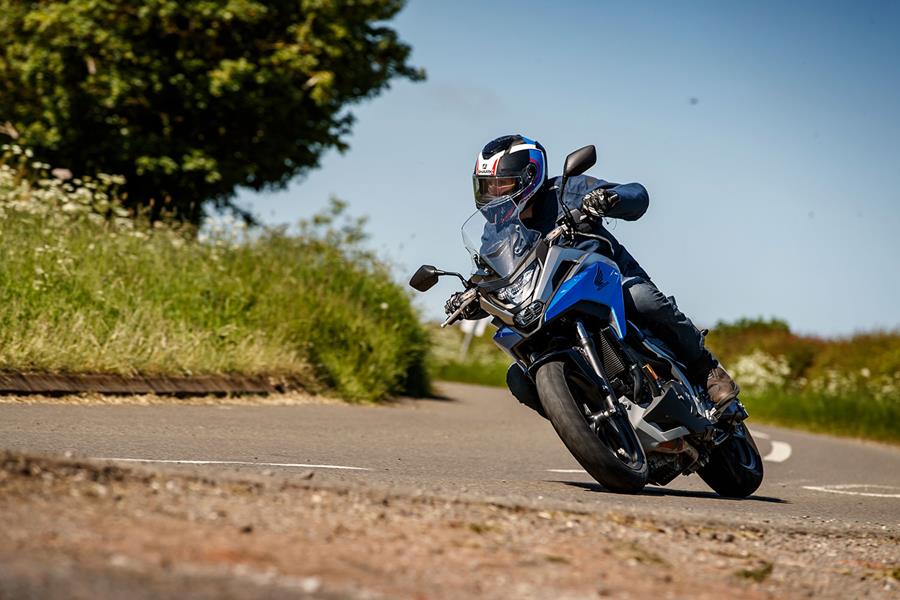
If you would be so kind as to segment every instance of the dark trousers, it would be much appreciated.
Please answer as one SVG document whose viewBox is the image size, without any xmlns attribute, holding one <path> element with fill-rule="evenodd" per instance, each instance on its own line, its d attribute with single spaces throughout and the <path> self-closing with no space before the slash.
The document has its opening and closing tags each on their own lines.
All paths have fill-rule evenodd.
<svg viewBox="0 0 900 600">
<path fill-rule="evenodd" d="M 679 310 L 673 298 L 665 296 L 652 281 L 639 276 L 624 278 L 623 287 L 626 317 L 664 342 L 688 369 L 687 376 L 695 383 L 700 384 L 705 383 L 706 377 L 710 370 L 718 364 L 716 360 L 704 345 L 703 335 L 690 319 Z"/>
</svg>

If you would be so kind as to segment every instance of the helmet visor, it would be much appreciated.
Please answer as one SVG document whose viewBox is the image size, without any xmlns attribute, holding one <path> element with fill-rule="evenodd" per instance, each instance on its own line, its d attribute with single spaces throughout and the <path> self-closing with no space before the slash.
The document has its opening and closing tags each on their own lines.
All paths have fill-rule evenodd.
<svg viewBox="0 0 900 600">
<path fill-rule="evenodd" d="M 517 176 L 505 177 L 481 176 L 473 175 L 473 183 L 476 206 L 480 207 L 491 202 L 496 199 L 508 196 L 514 197 L 525 187 L 522 178 Z"/>
</svg>

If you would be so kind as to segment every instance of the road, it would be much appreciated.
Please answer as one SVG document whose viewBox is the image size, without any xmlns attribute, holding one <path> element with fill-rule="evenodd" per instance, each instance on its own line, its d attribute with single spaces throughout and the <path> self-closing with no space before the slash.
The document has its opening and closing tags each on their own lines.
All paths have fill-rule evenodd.
<svg viewBox="0 0 900 600">
<path fill-rule="evenodd" d="M 460 384 L 442 384 L 444 399 L 403 401 L 385 407 L 318 404 L 295 406 L 200 406 L 158 405 L 86 406 L 48 403 L 0 405 L 0 446 L 10 450 L 43 453 L 71 452 L 80 457 L 113 459 L 139 465 L 144 460 L 178 469 L 221 474 L 265 474 L 286 478 L 315 476 L 320 481 L 350 483 L 430 494 L 450 495 L 537 506 L 573 508 L 585 511 L 618 510 L 679 515 L 730 522 L 794 523 L 807 527 L 843 527 L 897 531 L 900 524 L 900 448 L 750 424 L 765 458 L 766 478 L 756 495 L 743 501 L 719 498 L 696 476 L 678 478 L 666 487 L 650 486 L 639 496 L 607 493 L 582 471 L 556 436 L 550 424 L 516 402 L 505 390 Z"/>
</svg>

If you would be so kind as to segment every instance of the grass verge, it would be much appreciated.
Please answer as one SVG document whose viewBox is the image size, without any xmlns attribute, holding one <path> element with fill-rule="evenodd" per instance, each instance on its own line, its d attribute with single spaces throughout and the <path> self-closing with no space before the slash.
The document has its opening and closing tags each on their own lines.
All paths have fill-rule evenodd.
<svg viewBox="0 0 900 600">
<path fill-rule="evenodd" d="M 836 395 L 800 390 L 771 389 L 760 391 L 751 391 L 741 394 L 741 399 L 754 421 L 767 423 L 817 432 L 869 439 L 891 443 L 900 444 L 900 401 L 882 400 L 862 394 L 853 396 Z"/>
<path fill-rule="evenodd" d="M 385 265 L 360 247 L 361 222 L 337 223 L 343 205 L 335 202 L 331 211 L 306 224 L 300 235 L 290 235 L 283 229 L 245 229 L 236 223 L 195 231 L 128 218 L 113 198 L 114 178 L 64 181 L 47 175 L 47 165 L 0 164 L 0 369 L 19 371 L 176 375 L 225 374 L 285 376 L 301 382 L 310 390 L 327 391 L 350 400 L 369 401 L 400 393 L 423 394 L 429 385 L 424 363 L 429 342 L 405 291 L 393 282 Z"/>
</svg>

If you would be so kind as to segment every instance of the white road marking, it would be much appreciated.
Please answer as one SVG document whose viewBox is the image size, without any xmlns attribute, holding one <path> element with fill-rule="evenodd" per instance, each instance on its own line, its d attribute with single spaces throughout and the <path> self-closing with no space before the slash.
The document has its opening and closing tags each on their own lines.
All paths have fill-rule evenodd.
<svg viewBox="0 0 900 600">
<path fill-rule="evenodd" d="M 183 464 L 190 465 L 240 465 L 274 467 L 299 468 L 314 468 L 344 470 L 350 470 L 369 471 L 372 469 L 359 467 L 350 466 L 315 464 L 254 462 L 242 461 L 198 460 L 178 460 L 123 458 L 101 457 L 94 460 L 104 460 L 122 462 L 145 463 Z"/>
<path fill-rule="evenodd" d="M 546 471 L 556 473 L 586 473 L 587 472 L 581 469 L 549 469 Z"/>
<path fill-rule="evenodd" d="M 838 485 L 816 486 L 802 486 L 804 489 L 832 493 L 873 497 L 886 498 L 900 498 L 900 487 L 895 486 L 868 484 L 840 484 Z M 883 493 L 852 491 L 856 489 L 872 489 L 895 490 L 899 493 Z"/>
<path fill-rule="evenodd" d="M 769 453 L 761 459 L 765 461 L 772 462 L 785 462 L 792 454 L 792 446 L 786 442 L 772 440 L 770 443 L 772 447 Z M 771 440 L 771 436 L 768 434 L 760 431 L 752 430 L 750 432 L 753 437 L 766 440 Z"/>
<path fill-rule="evenodd" d="M 776 462 L 784 462 L 792 455 L 792 449 L 791 445 L 785 442 L 775 441 L 774 440 L 769 442 L 772 447 L 769 453 L 763 457 L 763 461 Z"/>
</svg>

